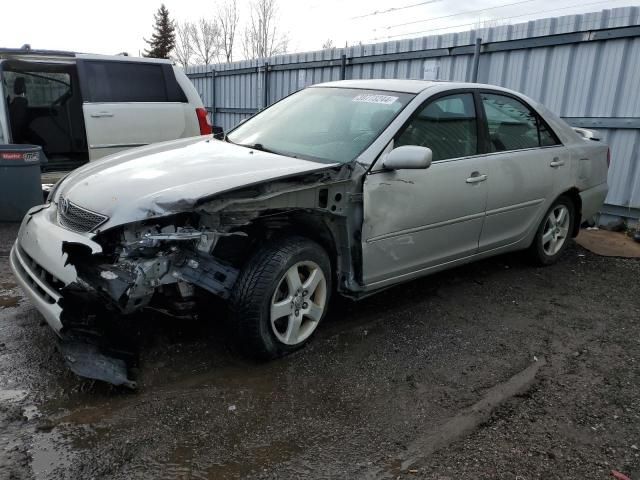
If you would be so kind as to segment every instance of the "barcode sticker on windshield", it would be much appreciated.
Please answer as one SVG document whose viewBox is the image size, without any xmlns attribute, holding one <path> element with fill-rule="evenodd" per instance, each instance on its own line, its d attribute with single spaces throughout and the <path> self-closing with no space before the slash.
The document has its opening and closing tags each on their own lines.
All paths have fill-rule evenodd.
<svg viewBox="0 0 640 480">
<path fill-rule="evenodd" d="M 393 96 L 384 95 L 376 94 L 360 94 L 353 98 L 353 102 L 360 102 L 382 104 L 386 104 L 386 105 L 394 103 L 399 97 Z"/>
</svg>

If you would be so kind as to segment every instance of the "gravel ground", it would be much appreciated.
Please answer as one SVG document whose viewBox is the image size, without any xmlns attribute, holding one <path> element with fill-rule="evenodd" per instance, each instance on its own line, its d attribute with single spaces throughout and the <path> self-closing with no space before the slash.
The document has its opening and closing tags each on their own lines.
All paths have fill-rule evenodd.
<svg viewBox="0 0 640 480">
<path fill-rule="evenodd" d="M 66 369 L 54 345 L 54 336 L 16 286 L 9 270 L 7 254 L 17 227 L 0 225 L 0 479 L 310 478 L 543 479 L 604 479 L 615 469 L 636 480 L 640 475 L 640 260 L 598 257 L 574 244 L 555 267 L 532 268 L 518 255 L 497 257 L 397 287 L 360 302 L 336 300 L 331 313 L 309 347 L 285 359 L 265 364 L 251 363 L 236 353 L 217 319 L 221 314 L 215 306 L 203 321 L 171 321 L 151 316 L 140 319 L 143 342 L 139 392 L 133 393 L 77 378 Z"/>
</svg>

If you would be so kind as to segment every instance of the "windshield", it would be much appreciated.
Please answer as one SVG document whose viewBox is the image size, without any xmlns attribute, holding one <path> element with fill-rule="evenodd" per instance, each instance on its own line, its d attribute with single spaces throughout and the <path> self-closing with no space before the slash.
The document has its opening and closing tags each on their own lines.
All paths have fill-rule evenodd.
<svg viewBox="0 0 640 480">
<path fill-rule="evenodd" d="M 303 90 L 286 98 L 246 121 L 231 132 L 227 138 L 234 143 L 285 155 L 318 161 L 346 163 L 352 161 L 369 146 L 414 96 L 409 94 L 394 92 L 323 87 L 316 87 Z"/>
</svg>

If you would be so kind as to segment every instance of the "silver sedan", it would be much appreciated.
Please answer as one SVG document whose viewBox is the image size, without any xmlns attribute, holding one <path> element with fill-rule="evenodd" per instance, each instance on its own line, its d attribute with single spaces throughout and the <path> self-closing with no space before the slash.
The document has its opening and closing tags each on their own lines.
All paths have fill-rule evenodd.
<svg viewBox="0 0 640 480">
<path fill-rule="evenodd" d="M 63 338 L 78 338 L 77 332 L 133 328 L 133 313 L 149 307 L 178 317 L 197 312 L 208 321 L 220 316 L 232 326 L 240 346 L 253 357 L 274 358 L 298 349 L 308 341 L 327 312 L 332 292 L 356 299 L 401 282 L 503 252 L 526 249 L 535 262 L 546 265 L 557 261 L 582 222 L 598 212 L 607 194 L 608 148 L 591 132 L 573 128 L 538 103 L 516 92 L 488 85 L 401 80 L 328 82 L 294 93 L 236 127 L 222 141 L 200 137 L 158 144 L 120 153 L 77 169 L 55 186 L 47 203 L 28 212 L 11 255 L 11 264 L 18 281 L 55 331 Z M 71 367 L 81 374 L 125 384 L 126 375 L 115 378 L 78 366 Z M 227 301 L 228 313 L 210 310 L 214 297 Z"/>
</svg>

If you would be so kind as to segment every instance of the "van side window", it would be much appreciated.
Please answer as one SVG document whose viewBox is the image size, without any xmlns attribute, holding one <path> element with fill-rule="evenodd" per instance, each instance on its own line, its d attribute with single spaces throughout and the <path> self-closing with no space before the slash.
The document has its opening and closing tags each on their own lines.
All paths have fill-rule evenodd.
<svg viewBox="0 0 640 480">
<path fill-rule="evenodd" d="M 126 62 L 110 61 L 85 61 L 83 71 L 83 96 L 85 101 L 110 103 L 121 102 L 165 102 L 169 101 L 162 64 Z"/>
<path fill-rule="evenodd" d="M 555 145 L 559 143 L 548 127 L 536 113 L 520 101 L 508 96 L 495 94 L 481 93 L 482 102 L 485 112 L 488 126 L 490 142 L 490 151 L 495 152 L 534 148 L 545 146 Z"/>
<path fill-rule="evenodd" d="M 70 74 L 59 72 L 31 72 L 23 71 L 19 72 L 5 71 L 4 78 L 9 87 L 8 92 L 12 100 L 16 95 L 16 80 L 23 83 L 22 95 L 28 100 L 29 107 L 51 107 L 54 102 L 71 94 L 72 87 Z"/>
<path fill-rule="evenodd" d="M 417 113 L 394 142 L 395 147 L 406 145 L 416 145 L 430 148 L 433 153 L 433 161 L 476 155 L 478 151 L 477 122 L 473 96 L 471 93 L 462 93 L 439 98 L 420 108 Z"/>
</svg>

